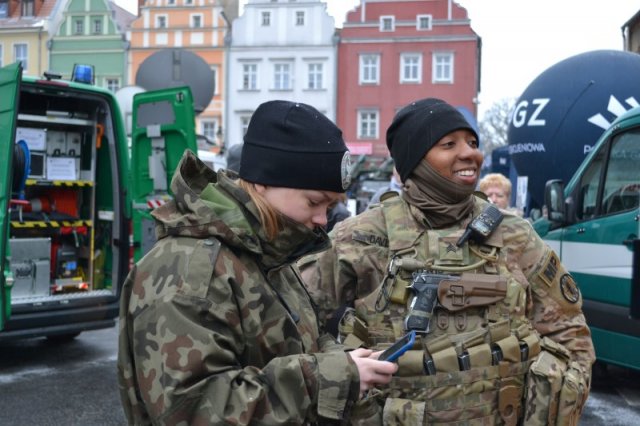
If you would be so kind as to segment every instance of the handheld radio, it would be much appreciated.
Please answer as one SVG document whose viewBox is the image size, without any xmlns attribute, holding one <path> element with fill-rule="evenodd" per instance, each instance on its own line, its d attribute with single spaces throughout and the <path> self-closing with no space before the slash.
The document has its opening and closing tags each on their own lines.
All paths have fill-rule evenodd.
<svg viewBox="0 0 640 426">
<path fill-rule="evenodd" d="M 504 217 L 501 211 L 494 204 L 488 204 L 479 215 L 470 222 L 465 231 L 456 244 L 459 247 L 467 241 L 470 237 L 479 243 L 485 240 L 499 225 Z"/>
</svg>

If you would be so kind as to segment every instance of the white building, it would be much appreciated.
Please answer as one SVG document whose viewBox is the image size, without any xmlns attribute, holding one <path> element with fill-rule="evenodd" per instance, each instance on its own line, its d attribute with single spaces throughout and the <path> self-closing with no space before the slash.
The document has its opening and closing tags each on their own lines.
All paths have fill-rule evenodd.
<svg viewBox="0 0 640 426">
<path fill-rule="evenodd" d="M 335 34 L 334 19 L 327 13 L 326 3 L 319 0 L 248 0 L 242 15 L 233 21 L 227 66 L 227 100 L 225 118 L 225 140 L 228 147 L 242 141 L 251 116 L 261 102 L 278 99 L 302 102 L 312 105 L 335 122 L 336 115 L 337 38 Z"/>
</svg>

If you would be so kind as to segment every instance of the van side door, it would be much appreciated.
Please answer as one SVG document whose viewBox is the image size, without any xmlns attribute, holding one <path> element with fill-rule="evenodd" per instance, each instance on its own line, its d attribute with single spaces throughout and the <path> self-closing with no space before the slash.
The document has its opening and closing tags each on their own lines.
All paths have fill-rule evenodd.
<svg viewBox="0 0 640 426">
<path fill-rule="evenodd" d="M 640 198 L 640 127 L 633 127 L 623 132 L 614 134 L 601 146 L 582 173 L 572 194 L 575 205 L 575 220 L 562 230 L 561 258 L 564 265 L 569 269 L 579 286 L 584 300 L 583 310 L 595 334 L 600 329 L 640 338 L 640 323 L 629 320 L 629 313 L 632 276 L 633 240 L 638 239 Z M 599 359 L 621 361 L 614 358 L 620 356 L 619 351 L 609 345 L 596 346 Z M 640 354 L 636 354 L 637 360 L 640 364 Z"/>
<path fill-rule="evenodd" d="M 0 169 L 0 330 L 4 329 L 4 325 L 10 316 L 11 299 L 10 294 L 12 280 L 7 258 L 7 243 L 9 232 L 9 205 L 12 195 L 13 164 L 14 146 L 13 140 L 16 132 L 16 117 L 19 99 L 19 91 L 22 72 L 22 65 L 18 62 L 13 64 L 0 68 L 0 116 L 0 160 L 3 165 Z"/>
<path fill-rule="evenodd" d="M 133 119 L 131 143 L 131 190 L 133 202 L 133 224 L 134 260 L 139 260 L 156 242 L 154 221 L 150 214 L 152 209 L 161 205 L 171 199 L 170 184 L 172 177 L 185 150 L 197 151 L 197 144 L 195 128 L 195 114 L 193 97 L 190 88 L 185 86 L 135 94 L 133 101 Z"/>
</svg>

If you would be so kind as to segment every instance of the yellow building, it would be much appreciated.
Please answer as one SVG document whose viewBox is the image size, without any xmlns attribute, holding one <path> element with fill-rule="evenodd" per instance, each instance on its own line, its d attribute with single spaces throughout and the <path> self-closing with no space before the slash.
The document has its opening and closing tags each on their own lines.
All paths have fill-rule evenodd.
<svg viewBox="0 0 640 426">
<path fill-rule="evenodd" d="M 24 74 L 37 76 L 41 76 L 49 67 L 48 41 L 56 27 L 67 0 L 18 0 L 16 1 L 0 1 L 0 66 L 4 66 L 18 61 L 22 62 Z"/>
</svg>

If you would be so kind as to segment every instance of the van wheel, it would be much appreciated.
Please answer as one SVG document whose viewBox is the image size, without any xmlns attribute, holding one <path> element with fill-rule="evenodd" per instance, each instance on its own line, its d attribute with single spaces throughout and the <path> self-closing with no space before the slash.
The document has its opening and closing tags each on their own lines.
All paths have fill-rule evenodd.
<svg viewBox="0 0 640 426">
<path fill-rule="evenodd" d="M 69 342 L 73 340 L 78 336 L 79 336 L 81 332 L 76 332 L 74 333 L 52 335 L 46 336 L 47 340 L 53 343 L 64 343 Z"/>
</svg>

